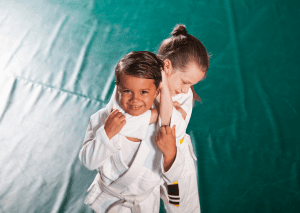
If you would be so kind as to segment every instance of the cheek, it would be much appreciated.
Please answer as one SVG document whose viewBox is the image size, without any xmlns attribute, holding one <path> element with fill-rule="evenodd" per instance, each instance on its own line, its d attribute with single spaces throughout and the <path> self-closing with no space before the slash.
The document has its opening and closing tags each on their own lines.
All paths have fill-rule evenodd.
<svg viewBox="0 0 300 213">
<path fill-rule="evenodd" d="M 181 80 L 179 76 L 172 75 L 168 80 L 169 89 L 172 91 L 177 90 L 181 88 L 182 84 Z"/>
<path fill-rule="evenodd" d="M 126 102 L 128 101 L 128 97 L 124 95 L 121 95 L 120 98 L 120 104 L 122 108 L 126 106 Z"/>
</svg>

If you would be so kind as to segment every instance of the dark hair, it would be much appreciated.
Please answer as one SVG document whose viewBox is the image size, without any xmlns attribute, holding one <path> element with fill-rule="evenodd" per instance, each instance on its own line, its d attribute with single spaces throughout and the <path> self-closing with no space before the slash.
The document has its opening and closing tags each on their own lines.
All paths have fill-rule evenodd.
<svg viewBox="0 0 300 213">
<path fill-rule="evenodd" d="M 180 68 L 183 72 L 185 67 L 190 61 L 197 63 L 202 69 L 206 74 L 209 67 L 209 56 L 203 44 L 195 37 L 187 33 L 186 26 L 181 24 L 177 24 L 171 33 L 172 37 L 165 39 L 162 43 L 158 51 L 158 55 L 162 60 L 168 59 L 170 60 L 174 68 Z M 201 100 L 199 96 L 194 91 L 193 87 L 191 87 L 194 95 L 194 100 Z"/>
<path fill-rule="evenodd" d="M 156 82 L 154 83 L 157 89 L 159 85 L 159 84 L 162 80 L 161 71 L 163 68 L 163 61 L 160 59 L 153 53 L 146 51 L 134 51 L 129 53 L 123 58 L 119 61 L 115 69 L 115 73 L 116 83 L 118 84 L 120 81 L 120 75 L 123 74 L 142 78 L 147 79 L 152 79 Z"/>
</svg>

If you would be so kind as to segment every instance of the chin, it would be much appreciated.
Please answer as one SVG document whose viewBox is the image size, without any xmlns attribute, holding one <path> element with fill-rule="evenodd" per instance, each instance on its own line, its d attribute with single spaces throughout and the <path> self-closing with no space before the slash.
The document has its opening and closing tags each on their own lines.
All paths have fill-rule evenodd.
<svg viewBox="0 0 300 213">
<path fill-rule="evenodd" d="M 133 116 L 138 116 L 146 112 L 144 111 L 139 111 L 141 112 L 137 111 L 133 111 L 131 110 L 127 112 L 129 114 Z"/>
</svg>

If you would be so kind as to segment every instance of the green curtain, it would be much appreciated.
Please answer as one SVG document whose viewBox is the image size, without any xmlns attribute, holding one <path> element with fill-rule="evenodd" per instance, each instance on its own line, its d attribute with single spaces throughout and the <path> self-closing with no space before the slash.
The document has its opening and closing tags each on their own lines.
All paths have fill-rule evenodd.
<svg viewBox="0 0 300 213">
<path fill-rule="evenodd" d="M 204 103 L 196 103 L 187 132 L 192 138 L 197 156 L 198 180 L 201 209 L 202 213 L 237 213 L 300 212 L 300 74 L 299 49 L 300 1 L 259 1 L 209 0 L 178 1 L 110 0 L 106 1 L 86 0 L 1 0 L 0 5 L 0 213 L 59 212 L 93 212 L 83 202 L 87 194 L 86 190 L 94 178 L 96 172 L 87 170 L 78 160 L 78 156 L 90 116 L 108 103 L 114 86 L 114 69 L 118 61 L 130 51 L 145 50 L 157 52 L 160 42 L 167 37 L 177 23 L 185 24 L 189 33 L 200 39 L 212 57 L 207 78 L 194 87 Z"/>
</svg>

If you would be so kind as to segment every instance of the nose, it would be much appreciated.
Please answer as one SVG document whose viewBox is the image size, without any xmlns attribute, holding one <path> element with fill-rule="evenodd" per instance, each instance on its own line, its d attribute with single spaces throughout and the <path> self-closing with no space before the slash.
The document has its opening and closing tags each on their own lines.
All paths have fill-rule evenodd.
<svg viewBox="0 0 300 213">
<path fill-rule="evenodd" d="M 186 86 L 185 85 L 182 89 L 182 92 L 186 94 L 188 93 L 190 87 Z"/>
<path fill-rule="evenodd" d="M 130 101 L 133 102 L 140 100 L 139 99 L 139 93 L 132 93 L 132 95 Z"/>
</svg>

